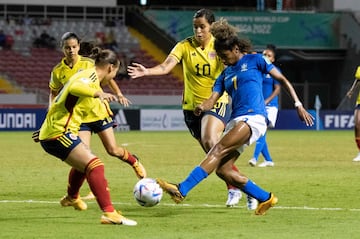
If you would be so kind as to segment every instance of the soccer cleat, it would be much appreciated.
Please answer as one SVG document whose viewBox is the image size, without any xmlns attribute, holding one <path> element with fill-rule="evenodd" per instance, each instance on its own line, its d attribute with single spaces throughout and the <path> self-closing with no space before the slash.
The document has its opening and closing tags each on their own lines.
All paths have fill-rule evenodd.
<svg viewBox="0 0 360 239">
<path fill-rule="evenodd" d="M 248 195 L 247 196 L 247 206 L 248 210 L 254 210 L 256 209 L 258 205 L 258 201 L 254 198 Z"/>
<path fill-rule="evenodd" d="M 169 194 L 175 203 L 181 203 L 185 198 L 181 193 L 179 190 L 178 185 L 170 183 L 169 183 L 161 179 L 156 179 L 157 182 L 164 191 Z"/>
<path fill-rule="evenodd" d="M 360 151 L 357 156 L 351 161 L 355 162 L 360 162 Z"/>
<path fill-rule="evenodd" d="M 147 175 L 146 171 L 144 167 L 139 161 L 138 157 L 136 155 L 132 155 L 136 158 L 136 161 L 132 166 L 135 172 L 135 173 L 139 179 L 145 178 Z"/>
<path fill-rule="evenodd" d="M 127 218 L 123 216 L 122 216 L 120 212 L 115 210 L 116 211 L 110 212 L 104 212 L 102 216 L 101 217 L 101 224 L 116 224 L 129 226 L 133 226 L 137 225 L 137 222 L 133 220 Z"/>
<path fill-rule="evenodd" d="M 257 163 L 257 160 L 255 158 L 251 158 L 248 162 L 250 166 L 255 167 Z"/>
<path fill-rule="evenodd" d="M 95 199 L 95 195 L 90 191 L 86 196 L 80 198 L 83 200 L 91 200 Z"/>
<path fill-rule="evenodd" d="M 80 197 L 73 199 L 66 195 L 60 201 L 61 206 L 66 207 L 66 206 L 70 206 L 74 207 L 75 210 L 81 210 L 79 211 L 85 210 L 87 209 L 87 205 L 84 201 L 80 199 Z"/>
<path fill-rule="evenodd" d="M 260 167 L 274 167 L 274 162 L 272 161 L 265 161 L 261 163 L 257 166 Z"/>
<path fill-rule="evenodd" d="M 238 189 L 229 189 L 228 192 L 228 198 L 226 202 L 226 206 L 228 207 L 232 207 L 238 204 L 240 199 L 242 198 L 242 194 L 240 190 Z"/>
<path fill-rule="evenodd" d="M 278 200 L 278 198 L 273 195 L 275 194 L 271 193 L 270 194 L 270 198 L 267 200 L 263 202 L 259 203 L 259 204 L 256 209 L 255 212 L 256 215 L 264 215 L 269 208 L 272 207 L 277 204 Z"/>
</svg>

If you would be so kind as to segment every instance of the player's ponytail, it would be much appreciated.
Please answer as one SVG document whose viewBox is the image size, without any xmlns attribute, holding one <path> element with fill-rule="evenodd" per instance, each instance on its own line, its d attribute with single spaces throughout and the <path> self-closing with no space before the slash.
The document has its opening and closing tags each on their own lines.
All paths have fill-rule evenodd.
<svg viewBox="0 0 360 239">
<path fill-rule="evenodd" d="M 90 58 L 94 59 L 95 63 L 95 65 L 99 66 L 103 66 L 108 64 L 112 64 L 117 67 L 118 66 L 120 66 L 120 62 L 118 58 L 116 53 L 114 51 L 107 49 L 102 49 L 99 47 L 94 47 L 92 50 L 90 57 Z"/>
</svg>

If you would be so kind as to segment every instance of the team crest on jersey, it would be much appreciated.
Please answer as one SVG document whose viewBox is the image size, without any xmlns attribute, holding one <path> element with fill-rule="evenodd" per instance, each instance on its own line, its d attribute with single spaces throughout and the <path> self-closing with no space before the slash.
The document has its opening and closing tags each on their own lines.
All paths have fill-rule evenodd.
<svg viewBox="0 0 360 239">
<path fill-rule="evenodd" d="M 248 69 L 248 65 L 245 63 L 241 65 L 241 72 L 247 71 Z"/>
<path fill-rule="evenodd" d="M 70 139 L 75 140 L 77 139 L 77 136 L 71 133 L 70 132 L 69 137 Z"/>
<path fill-rule="evenodd" d="M 196 56 L 196 52 L 192 52 L 191 55 L 192 56 L 196 57 L 194 56 Z"/>
<path fill-rule="evenodd" d="M 208 58 L 212 60 L 216 58 L 216 52 L 214 51 L 210 52 L 209 52 L 208 56 L 210 57 Z"/>
</svg>

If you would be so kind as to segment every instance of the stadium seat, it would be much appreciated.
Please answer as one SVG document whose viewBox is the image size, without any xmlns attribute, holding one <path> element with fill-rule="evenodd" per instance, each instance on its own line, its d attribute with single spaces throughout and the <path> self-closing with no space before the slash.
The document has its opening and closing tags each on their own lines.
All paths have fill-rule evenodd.
<svg viewBox="0 0 360 239">
<path fill-rule="evenodd" d="M 112 30 L 113 31 L 120 50 L 131 59 L 147 66 L 153 66 L 159 64 L 146 50 L 140 48 L 138 39 L 133 37 L 126 26 L 110 27 L 105 27 L 102 21 L 88 21 L 70 22 L 59 20 L 53 20 L 51 26 L 41 26 L 35 25 L 27 26 L 23 25 L 19 26 L 8 26 L 5 21 L 0 20 L 0 25 L 5 27 L 14 33 L 15 44 L 19 49 L 32 45 L 33 35 L 34 31 L 40 34 L 44 29 L 56 39 L 60 39 L 63 33 L 67 31 L 73 31 L 86 40 L 94 40 L 97 33 L 100 38 Z M 13 50 L 0 50 L 0 58 L 7 61 L 0 61 L 0 72 L 4 72 L 14 79 L 17 83 L 26 87 L 40 88 L 47 91 L 51 70 L 60 60 L 63 56 L 59 49 L 56 50 L 44 48 L 33 48 L 31 47 L 27 50 L 28 56 Z M 147 95 L 150 94 L 181 94 L 182 88 L 182 82 L 170 74 L 164 76 L 144 77 L 140 79 L 132 80 L 125 80 L 118 81 L 122 91 L 127 94 Z"/>
</svg>

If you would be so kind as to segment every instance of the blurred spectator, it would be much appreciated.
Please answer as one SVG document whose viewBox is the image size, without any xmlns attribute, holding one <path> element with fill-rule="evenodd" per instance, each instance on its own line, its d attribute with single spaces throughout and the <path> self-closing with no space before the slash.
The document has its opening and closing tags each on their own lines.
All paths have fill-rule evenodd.
<svg viewBox="0 0 360 239">
<path fill-rule="evenodd" d="M 96 45 L 95 43 L 91 42 L 80 42 L 80 49 L 78 53 L 78 54 L 82 56 L 89 57 L 92 51 L 92 50 Z"/>
<path fill-rule="evenodd" d="M 5 47 L 6 41 L 6 36 L 2 29 L 0 29 L 0 47 L 3 48 Z"/>
<path fill-rule="evenodd" d="M 103 47 L 105 43 L 106 36 L 105 36 L 104 32 L 96 32 L 95 36 L 96 40 L 96 45 L 100 47 Z"/>
<path fill-rule="evenodd" d="M 3 30 L 1 28 L 0 30 L 0 49 L 11 49 L 14 43 L 14 41 L 13 36 L 9 34 L 5 34 Z"/>
<path fill-rule="evenodd" d="M 121 63 L 121 68 L 120 68 L 118 73 L 116 77 L 116 80 L 122 80 L 124 79 L 129 80 L 132 78 L 128 75 L 127 68 L 127 67 L 130 63 L 128 58 L 125 53 L 121 52 L 119 52 L 118 55 L 118 57 Z"/>
<path fill-rule="evenodd" d="M 14 39 L 12 35 L 8 34 L 6 36 L 5 50 L 6 49 L 10 50 L 12 47 L 14 43 Z"/>
<path fill-rule="evenodd" d="M 256 5 L 257 11 L 264 11 L 265 9 L 265 0 L 257 0 L 257 7 Z"/>
<path fill-rule="evenodd" d="M 114 51 L 117 52 L 119 51 L 117 41 L 116 43 L 115 35 L 113 31 L 114 30 L 110 30 L 106 36 L 105 37 L 105 41 L 104 48 L 106 48 Z"/>
<path fill-rule="evenodd" d="M 293 0 L 283 0 L 283 10 L 295 10 L 296 6 L 295 8 L 295 1 Z"/>
<path fill-rule="evenodd" d="M 25 15 L 22 20 L 24 25 L 27 26 L 34 24 L 33 23 L 33 19 L 27 15 Z"/>
<path fill-rule="evenodd" d="M 107 19 L 105 22 L 105 26 L 108 27 L 115 27 L 116 25 L 116 23 L 114 19 Z"/>
<path fill-rule="evenodd" d="M 292 10 L 296 10 L 296 4 L 295 0 L 266 0 L 266 7 L 267 9 L 271 9 L 279 11 L 283 11 L 283 10 L 287 11 Z M 306 5 L 305 8 L 309 7 L 309 3 L 308 3 L 301 1 L 302 3 Z"/>
<path fill-rule="evenodd" d="M 56 42 L 55 38 L 51 36 L 45 30 L 41 33 L 40 37 L 36 38 L 34 42 L 33 41 L 33 46 L 37 48 L 46 48 L 55 49 L 56 47 Z"/>
</svg>

